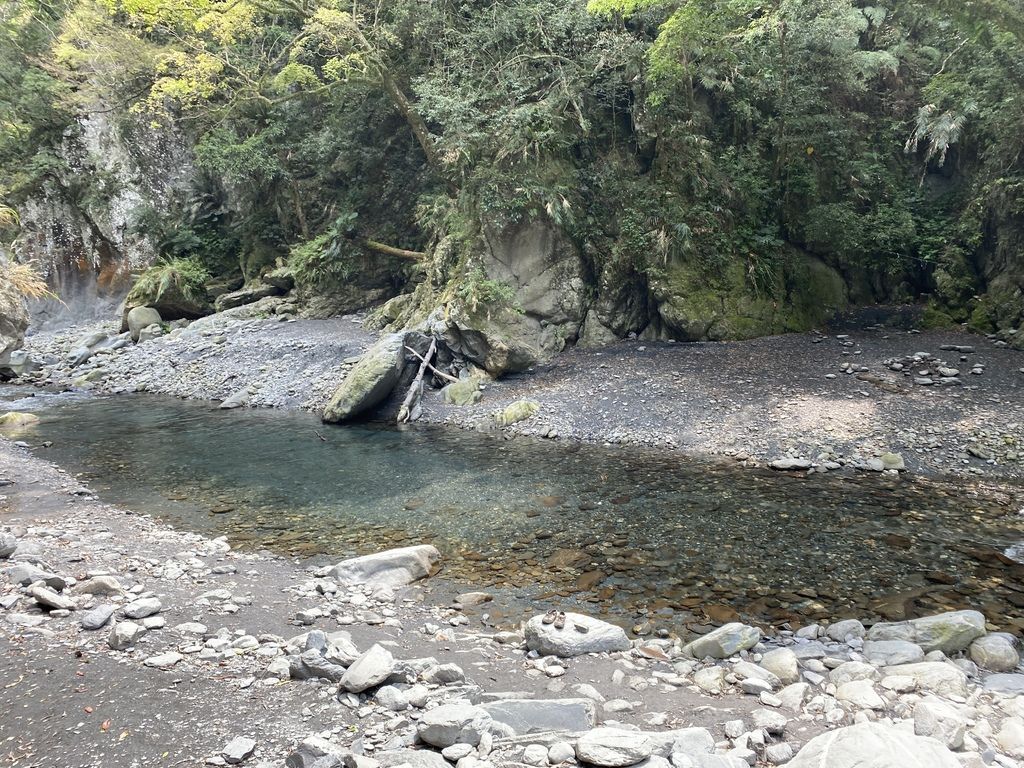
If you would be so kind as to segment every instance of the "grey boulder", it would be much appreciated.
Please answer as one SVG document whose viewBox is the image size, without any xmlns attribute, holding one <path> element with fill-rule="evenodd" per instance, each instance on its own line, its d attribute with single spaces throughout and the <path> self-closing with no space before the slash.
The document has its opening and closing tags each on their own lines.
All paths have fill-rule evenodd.
<svg viewBox="0 0 1024 768">
<path fill-rule="evenodd" d="M 565 627 L 559 629 L 553 624 L 544 624 L 542 616 L 535 616 L 527 622 L 524 633 L 528 648 L 543 655 L 552 655 L 565 658 L 591 653 L 611 652 L 628 650 L 632 645 L 622 628 L 604 621 L 577 613 L 566 613 Z M 576 627 L 586 628 L 587 632 L 579 632 Z"/>
<path fill-rule="evenodd" d="M 649 758 L 653 752 L 653 744 L 643 733 L 612 728 L 596 728 L 586 733 L 577 740 L 576 750 L 577 758 L 582 762 L 604 768 L 624 768 L 635 765 Z"/>
<path fill-rule="evenodd" d="M 425 712 L 422 716 L 417 727 L 418 738 L 425 743 L 441 749 L 457 744 L 478 745 L 484 733 L 488 732 L 493 721 L 490 714 L 482 708 L 468 703 L 453 703 L 443 705 Z"/>
<path fill-rule="evenodd" d="M 25 586 L 41 580 L 49 587 L 57 591 L 62 591 L 66 586 L 66 580 L 55 574 L 45 571 L 34 565 L 27 563 L 21 563 L 5 569 L 5 574 L 11 583 Z"/>
<path fill-rule="evenodd" d="M 324 679 L 334 682 L 339 682 L 346 673 L 346 668 L 329 661 L 319 649 L 309 649 L 289 661 L 289 676 L 294 679 L 304 680 L 309 679 Z"/>
<path fill-rule="evenodd" d="M 106 604 L 102 604 L 82 614 L 80 618 L 80 624 L 83 630 L 90 631 L 98 630 L 107 624 L 113 614 L 115 609 L 113 605 Z"/>
<path fill-rule="evenodd" d="M 222 749 L 221 756 L 227 764 L 238 764 L 243 762 L 254 754 L 256 747 L 256 742 L 250 738 L 242 737 L 236 737 Z"/>
<path fill-rule="evenodd" d="M 125 605 L 123 611 L 126 618 L 133 619 L 142 619 L 153 615 L 160 612 L 163 607 L 161 602 L 158 598 L 150 597 L 137 599 Z"/>
<path fill-rule="evenodd" d="M 1020 662 L 1020 657 L 1012 642 L 1003 635 L 992 634 L 976 639 L 969 648 L 970 657 L 979 667 L 995 672 L 1009 672 L 1017 668 Z"/>
<path fill-rule="evenodd" d="M 737 622 L 733 622 L 722 626 L 691 642 L 683 649 L 697 658 L 709 657 L 719 659 L 724 659 L 751 648 L 761 640 L 761 631 L 757 628 L 742 624 Z"/>
<path fill-rule="evenodd" d="M 17 539 L 11 534 L 4 532 L 0 532 L 0 559 L 6 559 L 11 557 L 17 549 L 18 543 Z"/>
<path fill-rule="evenodd" d="M 925 653 L 921 647 L 913 643 L 902 640 L 876 640 L 864 642 L 862 651 L 865 657 L 869 662 L 882 666 L 889 666 L 919 662 L 924 660 Z"/>
<path fill-rule="evenodd" d="M 915 735 L 901 728 L 880 723 L 864 723 L 839 729 L 817 736 L 804 746 L 788 766 L 794 768 L 959 768 L 961 763 L 945 746 L 936 740 Z"/>
<path fill-rule="evenodd" d="M 986 633 L 984 615 L 978 611 L 968 610 L 961 610 L 900 622 L 875 624 L 867 633 L 867 640 L 901 640 L 914 643 L 919 646 L 927 653 L 938 649 L 948 655 L 967 649 L 972 642 Z"/>
<path fill-rule="evenodd" d="M 331 577 L 340 584 L 364 584 L 374 586 L 403 586 L 429 575 L 433 567 L 440 559 L 440 552 L 431 545 L 420 545 L 396 549 L 349 559 L 337 564 L 331 571 Z"/>
<path fill-rule="evenodd" d="M 133 342 L 138 342 L 141 334 L 144 329 L 152 325 L 161 323 L 162 319 L 158 311 L 150 307 L 136 307 L 129 311 L 127 318 L 128 329 Z"/>
<path fill-rule="evenodd" d="M 353 693 L 358 693 L 381 684 L 393 673 L 395 661 L 391 653 L 380 645 L 375 644 L 352 663 L 341 679 L 341 686 L 346 690 Z"/>
</svg>

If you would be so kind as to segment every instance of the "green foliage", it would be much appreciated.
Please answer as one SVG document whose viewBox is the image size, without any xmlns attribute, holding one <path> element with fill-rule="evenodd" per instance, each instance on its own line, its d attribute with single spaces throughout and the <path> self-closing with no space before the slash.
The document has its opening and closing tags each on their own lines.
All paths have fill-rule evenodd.
<svg viewBox="0 0 1024 768">
<path fill-rule="evenodd" d="M 488 314 L 498 308 L 508 308 L 520 313 L 523 311 L 517 300 L 514 288 L 506 283 L 488 278 L 483 269 L 475 265 L 459 282 L 456 293 L 463 304 L 471 313 L 484 312 Z"/>
<path fill-rule="evenodd" d="M 356 273 L 358 269 L 356 257 L 357 248 L 351 237 L 354 233 L 357 214 L 352 211 L 337 218 L 328 230 L 311 240 L 292 246 L 289 258 L 289 266 L 294 272 L 297 282 L 315 287 L 324 287 L 349 281 Z"/>
<path fill-rule="evenodd" d="M 193 303 L 201 306 L 207 302 L 206 282 L 211 278 L 209 272 L 198 260 L 186 258 L 173 258 L 159 263 L 148 269 L 139 276 L 128 295 L 125 302 L 129 306 L 159 301 L 163 295 L 178 295 Z"/>
<path fill-rule="evenodd" d="M 795 250 L 824 260 L 881 299 L 896 297 L 904 284 L 934 297 L 935 311 L 964 321 L 989 280 L 984 264 L 1010 261 L 1024 230 L 1024 44 L 1024 13 L 1014 0 L 927 0 L 881 5 L 843 0 L 493 0 L 465 3 L 383 0 L 371 9 L 330 0 L 177 0 L 68 0 L 60 5 L 14 0 L 0 17 L 0 196 L 14 204 L 54 183 L 86 204 L 101 205 L 120 180 L 72 173 L 59 150 L 77 112 L 102 105 L 124 119 L 172 126 L 191 142 L 201 178 L 190 199 L 176 200 L 137 222 L 169 258 L 196 260 L 212 271 L 253 273 L 287 253 L 301 284 L 326 291 L 367 278 L 396 289 L 417 272 L 400 260 L 368 253 L 359 244 L 369 239 L 435 255 L 424 271 L 431 289 L 475 306 L 509 304 L 512 291 L 471 267 L 485 229 L 540 218 L 562 229 L 584 252 L 595 281 L 620 274 L 663 283 L 685 272 L 688 284 L 745 291 L 758 302 L 787 301 L 802 290 L 791 263 Z M 978 313 L 978 322 L 1005 323 L 1006 310 Z"/>
</svg>

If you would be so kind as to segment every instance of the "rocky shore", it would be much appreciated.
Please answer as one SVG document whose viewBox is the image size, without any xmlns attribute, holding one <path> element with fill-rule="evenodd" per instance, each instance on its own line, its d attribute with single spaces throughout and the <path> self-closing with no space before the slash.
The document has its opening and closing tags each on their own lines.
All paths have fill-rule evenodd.
<svg viewBox="0 0 1024 768">
<path fill-rule="evenodd" d="M 1024 757 L 1024 679 L 1016 639 L 971 610 L 867 627 L 853 619 L 764 634 L 740 623 L 725 623 L 702 636 L 631 639 L 614 624 L 572 612 L 549 623 L 539 614 L 517 630 L 497 632 L 485 622 L 492 596 L 433 578 L 439 554 L 427 545 L 326 565 L 233 550 L 230 541 L 176 531 L 143 516 L 107 506 L 71 477 L 8 441 L 0 441 L 0 649 L 6 661 L 0 676 L 0 746 L 13 765 L 107 766 L 151 763 L 353 768 L 589 765 L 607 768 L 740 768 L 756 765 L 946 767 L 1018 766 Z"/>
<path fill-rule="evenodd" d="M 834 334 L 794 334 L 742 342 L 680 344 L 626 340 L 596 349 L 572 349 L 548 364 L 496 381 L 483 377 L 462 380 L 457 396 L 427 387 L 418 415 L 426 422 L 572 441 L 650 446 L 799 471 L 903 471 L 1013 479 L 1024 478 L 1024 355 L 998 340 L 955 332 L 915 332 L 864 323 Z M 28 337 L 25 354 L 46 365 L 21 377 L 42 386 L 83 388 L 112 393 L 141 391 L 222 402 L 223 407 L 293 407 L 322 412 L 333 392 L 376 339 L 358 315 L 326 321 L 292 319 L 290 315 L 265 317 L 256 304 L 219 313 L 135 345 L 112 324 L 80 327 Z M 398 392 L 383 415 L 391 419 L 404 392 Z"/>
</svg>

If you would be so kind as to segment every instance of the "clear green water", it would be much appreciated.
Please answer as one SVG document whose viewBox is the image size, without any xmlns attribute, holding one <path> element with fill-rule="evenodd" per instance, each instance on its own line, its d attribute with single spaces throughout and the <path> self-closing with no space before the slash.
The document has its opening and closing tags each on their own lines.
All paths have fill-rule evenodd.
<svg viewBox="0 0 1024 768">
<path fill-rule="evenodd" d="M 266 548 L 293 555 L 333 559 L 409 543 L 434 542 L 445 554 L 444 575 L 477 588 L 494 587 L 528 600 L 593 603 L 588 607 L 670 628 L 738 615 L 765 624 L 849 615 L 864 618 L 973 606 L 997 618 L 1002 626 L 1024 619 L 1024 567 L 1001 553 L 1024 538 L 1021 489 L 981 489 L 910 478 L 807 476 L 751 470 L 628 449 L 570 446 L 423 427 L 403 431 L 372 427 L 329 427 L 308 414 L 249 410 L 220 411 L 208 405 L 139 395 L 104 398 L 62 395 L 23 398 L 5 406 L 36 412 L 44 422 L 23 437 L 39 454 L 75 472 L 108 502 L 153 514 L 180 528 L 227 536 L 238 546 Z"/>
</svg>

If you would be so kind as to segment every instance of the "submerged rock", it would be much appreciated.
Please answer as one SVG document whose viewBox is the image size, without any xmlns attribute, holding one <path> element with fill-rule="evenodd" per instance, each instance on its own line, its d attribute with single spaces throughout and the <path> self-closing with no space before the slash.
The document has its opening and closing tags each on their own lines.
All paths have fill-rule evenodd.
<svg viewBox="0 0 1024 768">
<path fill-rule="evenodd" d="M 528 621 L 525 628 L 525 640 L 529 648 L 543 655 L 551 655 L 567 658 L 589 653 L 624 651 L 631 647 L 631 643 L 622 628 L 604 621 L 576 613 L 566 613 L 565 627 L 559 629 L 553 624 L 544 624 L 541 616 L 535 616 Z"/>
<path fill-rule="evenodd" d="M 19 412 L 8 412 L 0 416 L 0 429 L 9 430 L 18 430 L 27 428 L 35 425 L 40 422 L 40 418 L 31 413 Z"/>
<path fill-rule="evenodd" d="M 336 390 L 325 408 L 322 417 L 324 422 L 335 423 L 345 421 L 368 411 L 386 400 L 394 389 L 401 375 L 405 360 L 404 356 L 405 334 L 392 334 L 384 337 L 371 347 L 351 370 Z"/>
<path fill-rule="evenodd" d="M 788 765 L 792 768 L 906 768 L 960 768 L 960 761 L 944 745 L 933 739 L 915 735 L 904 729 L 881 723 L 864 723 L 843 728 L 817 736 L 805 745 Z"/>
</svg>

